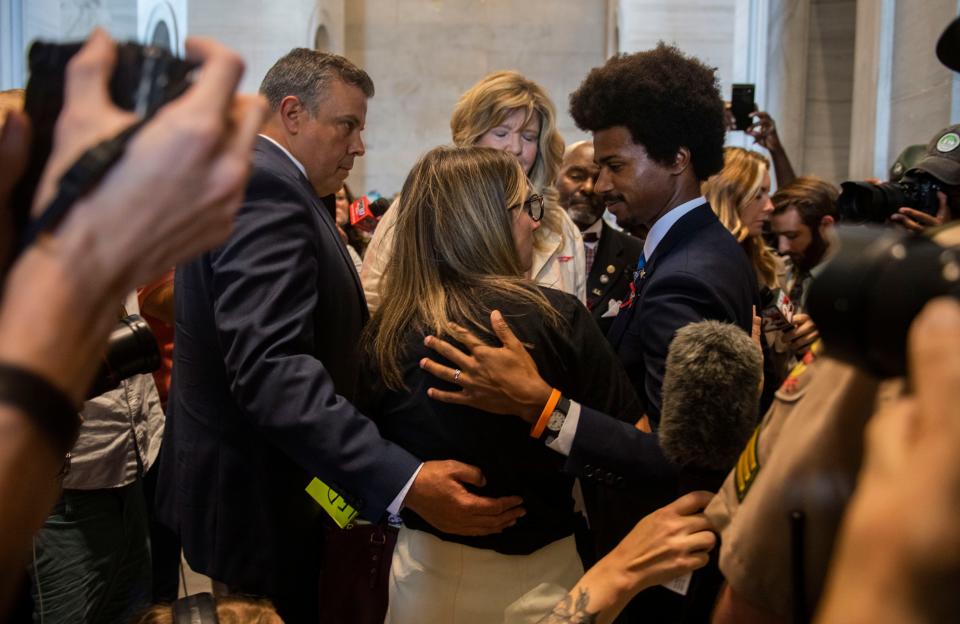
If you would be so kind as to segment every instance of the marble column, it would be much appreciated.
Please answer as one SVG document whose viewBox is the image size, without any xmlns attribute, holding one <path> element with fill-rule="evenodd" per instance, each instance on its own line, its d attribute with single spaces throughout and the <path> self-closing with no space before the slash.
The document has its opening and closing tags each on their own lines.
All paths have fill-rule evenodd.
<svg viewBox="0 0 960 624">
<path fill-rule="evenodd" d="M 295 47 L 313 47 L 318 26 L 325 25 L 332 51 L 343 51 L 343 30 L 344 0 L 287 0 L 281 3 L 258 0 L 190 0 L 188 4 L 188 28 L 191 35 L 201 35 L 213 37 L 239 52 L 247 64 L 240 91 L 255 92 L 268 69 L 282 56 Z"/>
<path fill-rule="evenodd" d="M 804 171 L 804 138 L 805 134 L 808 36 L 810 15 L 810 0 L 770 0 L 768 12 L 769 19 L 766 85 L 766 109 L 777 122 L 778 134 L 790 157 L 795 170 L 799 172 Z"/>
</svg>

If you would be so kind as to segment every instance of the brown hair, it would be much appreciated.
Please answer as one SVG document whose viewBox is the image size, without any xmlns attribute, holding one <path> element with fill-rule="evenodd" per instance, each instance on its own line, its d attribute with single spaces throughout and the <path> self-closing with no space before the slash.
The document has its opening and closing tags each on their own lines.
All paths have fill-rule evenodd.
<svg viewBox="0 0 960 624">
<path fill-rule="evenodd" d="M 782 214 L 792 207 L 796 209 L 803 223 L 812 231 L 819 227 L 824 216 L 830 216 L 836 221 L 839 217 L 837 206 L 839 191 L 835 186 L 824 180 L 815 176 L 803 176 L 797 178 L 787 185 L 779 189 L 771 198 L 774 205 L 774 215 Z"/>
<path fill-rule="evenodd" d="M 400 362 L 408 332 L 448 334 L 451 321 L 492 337 L 489 325 L 490 301 L 514 301 L 534 306 L 546 322 L 560 324 L 561 318 L 540 290 L 525 278 L 512 234 L 513 209 L 527 197 L 529 184 L 516 158 L 503 151 L 482 147 L 438 147 L 425 154 L 412 168 L 401 191 L 395 225 L 393 262 L 387 265 L 383 275 L 381 304 L 366 330 L 363 340 L 367 356 L 376 362 L 387 387 L 397 390 L 405 387 Z"/>
<path fill-rule="evenodd" d="M 316 115 L 320 104 L 326 96 L 326 92 L 331 80 L 338 79 L 349 85 L 359 87 L 367 98 L 373 97 L 375 91 L 373 81 L 367 73 L 342 56 L 303 48 L 295 48 L 279 59 L 267 72 L 258 90 L 268 101 L 272 111 L 276 111 L 285 97 L 296 96 L 312 115 Z"/>
<path fill-rule="evenodd" d="M 282 620 L 270 602 L 266 600 L 240 596 L 225 596 L 216 598 L 217 614 L 220 624 L 284 624 Z M 136 624 L 172 624 L 173 620 L 172 608 L 170 604 L 158 604 L 151 607 L 136 620 Z"/>
</svg>

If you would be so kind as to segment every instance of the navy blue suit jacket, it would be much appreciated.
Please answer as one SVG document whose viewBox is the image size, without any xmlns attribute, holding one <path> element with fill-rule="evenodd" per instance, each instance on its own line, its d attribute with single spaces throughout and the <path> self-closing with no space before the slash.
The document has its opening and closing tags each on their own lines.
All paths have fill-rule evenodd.
<svg viewBox="0 0 960 624">
<path fill-rule="evenodd" d="M 317 581 L 322 510 L 303 490 L 314 475 L 352 498 L 362 517 L 377 521 L 420 463 L 405 450 L 381 438 L 375 425 L 349 403 L 359 380 L 359 337 L 367 318 L 367 309 L 357 273 L 336 231 L 329 198 L 320 199 L 294 163 L 275 145 L 261 137 L 255 147 L 252 173 L 232 236 L 224 245 L 177 269 L 175 285 L 176 325 L 173 379 L 158 496 L 162 519 L 179 530 L 188 562 L 197 570 L 236 588 L 268 594 Z"/>
<path fill-rule="evenodd" d="M 760 302 L 755 274 L 742 248 L 716 217 L 708 205 L 699 206 L 677 220 L 646 262 L 645 277 L 639 281 L 636 298 L 629 308 L 621 311 L 607 336 L 632 381 L 655 431 L 659 422 L 663 374 L 668 347 L 678 329 L 690 323 L 711 319 L 734 323 L 749 333 L 752 328 L 752 307 Z M 663 456 L 655 435 L 638 431 L 632 422 L 623 422 L 584 405 L 566 468 L 581 477 L 600 553 L 609 551 L 642 517 L 679 496 L 678 470 Z"/>
</svg>

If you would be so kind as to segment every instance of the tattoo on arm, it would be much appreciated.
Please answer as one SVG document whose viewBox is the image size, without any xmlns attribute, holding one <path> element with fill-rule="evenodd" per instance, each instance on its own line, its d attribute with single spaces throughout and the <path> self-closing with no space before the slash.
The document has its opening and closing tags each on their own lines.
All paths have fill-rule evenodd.
<svg viewBox="0 0 960 624">
<path fill-rule="evenodd" d="M 588 591 L 585 589 L 580 589 L 576 598 L 569 594 L 559 603 L 552 610 L 544 619 L 540 620 L 539 624 L 594 624 L 597 620 L 598 614 L 588 612 L 587 607 L 590 600 Z"/>
</svg>

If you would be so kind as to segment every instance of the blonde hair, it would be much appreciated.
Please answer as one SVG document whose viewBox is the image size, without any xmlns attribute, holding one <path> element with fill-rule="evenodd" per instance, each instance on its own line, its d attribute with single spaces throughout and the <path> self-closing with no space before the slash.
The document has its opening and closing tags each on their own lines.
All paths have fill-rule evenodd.
<svg viewBox="0 0 960 624">
<path fill-rule="evenodd" d="M 724 151 L 724 166 L 722 170 L 705 181 L 702 186 L 702 192 L 721 222 L 738 240 L 746 251 L 761 284 L 771 288 L 776 287 L 778 282 L 778 265 L 776 257 L 760 235 L 750 235 L 748 227 L 743 224 L 740 216 L 743 208 L 753 200 L 762 185 L 764 176 L 769 171 L 769 161 L 762 154 L 737 147 L 726 147 Z"/>
<path fill-rule="evenodd" d="M 224 596 L 215 598 L 217 617 L 221 624 L 282 624 L 283 620 L 279 616 L 270 602 L 266 600 L 240 596 Z M 172 624 L 173 620 L 172 608 L 170 604 L 158 604 L 151 607 L 136 620 L 136 624 Z"/>
<path fill-rule="evenodd" d="M 525 276 L 513 237 L 511 208 L 525 201 L 529 184 L 516 158 L 502 151 L 484 147 L 438 147 L 425 154 L 410 171 L 401 192 L 397 212 L 393 260 L 383 272 L 382 303 L 365 331 L 363 343 L 367 356 L 376 362 L 387 387 L 396 390 L 405 388 L 400 360 L 408 333 L 446 335 L 452 321 L 487 336 L 493 336 L 488 323 L 491 300 L 533 305 L 546 321 L 557 324 L 561 319 L 544 295 Z"/>
<path fill-rule="evenodd" d="M 563 210 L 558 204 L 556 191 L 553 185 L 563 159 L 564 142 L 557 128 L 555 107 L 545 91 L 540 85 L 515 71 L 499 71 L 487 75 L 462 94 L 453 111 L 450 122 L 453 141 L 456 145 L 464 147 L 475 145 L 484 134 L 503 123 L 511 114 L 518 110 L 525 111 L 524 125 L 537 114 L 540 120 L 537 155 L 529 172 L 525 172 L 534 188 L 545 197 L 545 212 L 541 228 L 533 235 L 538 246 L 553 231 L 563 236 Z"/>
<path fill-rule="evenodd" d="M 25 100 L 25 90 L 21 89 L 11 89 L 9 90 L 0 91 L 0 127 L 4 123 L 10 111 L 22 112 Z"/>
</svg>

